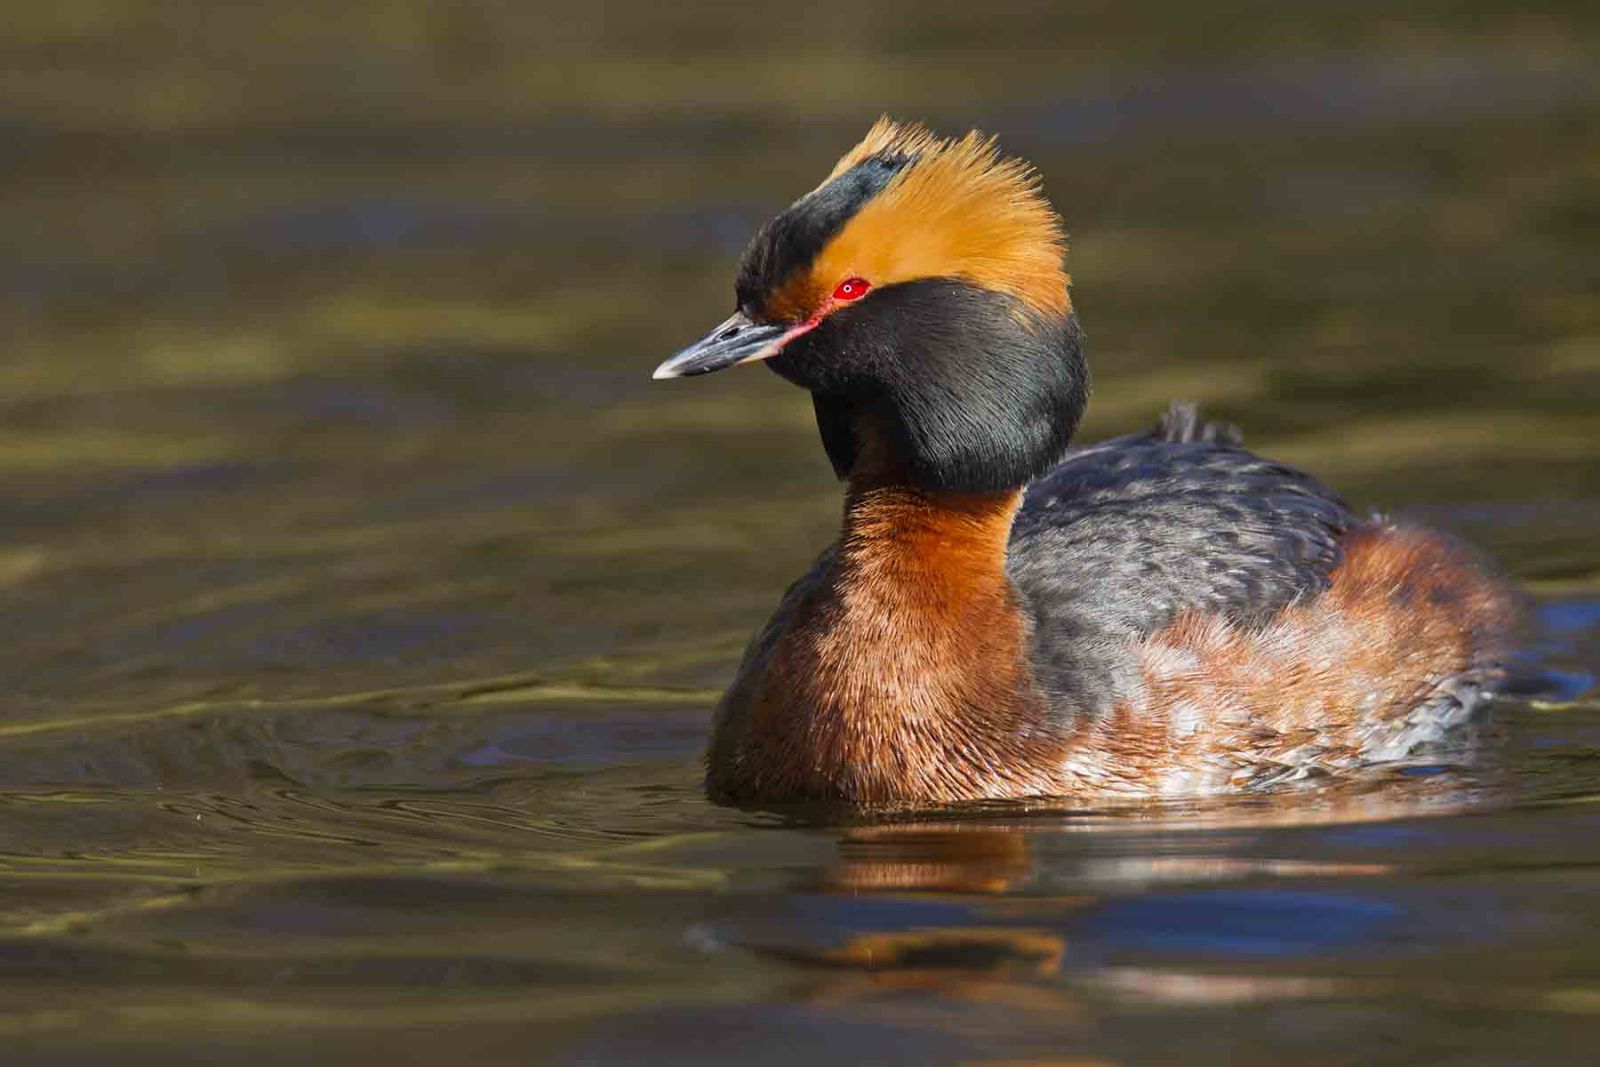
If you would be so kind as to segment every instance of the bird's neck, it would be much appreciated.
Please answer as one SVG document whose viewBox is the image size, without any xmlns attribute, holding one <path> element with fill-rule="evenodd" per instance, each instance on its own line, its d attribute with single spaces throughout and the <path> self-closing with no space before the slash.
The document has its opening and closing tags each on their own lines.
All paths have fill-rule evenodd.
<svg viewBox="0 0 1600 1067">
<path fill-rule="evenodd" d="M 960 493 L 935 491 L 873 478 L 852 478 L 848 485 L 836 565 L 843 592 L 862 602 L 927 619 L 931 628 L 936 618 L 952 625 L 973 609 L 1010 596 L 1005 567 L 1008 537 L 1022 494 L 1017 488 L 990 493 Z"/>
<path fill-rule="evenodd" d="M 796 792 L 847 797 L 861 802 L 958 798 L 981 780 L 988 795 L 1023 795 L 1043 788 L 1027 779 L 1032 763 L 1020 758 L 1019 739 L 1035 734 L 1040 711 L 1032 691 L 1027 653 L 1030 633 L 1004 569 L 1009 531 L 1021 497 L 1020 490 L 975 494 L 940 492 L 874 479 L 853 479 L 848 489 L 841 537 L 826 578 L 799 611 L 777 652 L 767 697 L 772 727 L 802 730 L 775 749 L 798 766 L 768 769 L 809 782 Z"/>
<path fill-rule="evenodd" d="M 1022 497 L 1021 487 L 985 492 L 958 492 L 917 486 L 908 464 L 895 454 L 881 425 L 863 412 L 853 418 L 854 461 L 847 478 L 837 566 L 847 588 L 886 598 L 908 609 L 959 615 L 963 607 L 1009 593 L 1004 564 L 1011 527 Z"/>
<path fill-rule="evenodd" d="M 1039 795 L 1051 791 L 1062 739 L 1048 721 L 1031 674 L 1031 628 L 1006 571 L 1008 541 L 1023 491 L 957 492 L 918 486 L 872 434 L 857 434 L 839 541 L 820 570 L 797 584 L 766 637 L 757 643 L 721 707 L 709 758 L 708 783 L 714 792 L 732 799 L 766 796 L 845 799 L 863 804 L 954 800 L 976 794 L 995 797 Z"/>
</svg>

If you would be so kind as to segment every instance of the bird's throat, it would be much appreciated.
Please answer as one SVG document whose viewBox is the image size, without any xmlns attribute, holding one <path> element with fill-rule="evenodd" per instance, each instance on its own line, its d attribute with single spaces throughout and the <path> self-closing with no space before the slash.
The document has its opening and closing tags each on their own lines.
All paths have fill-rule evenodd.
<svg viewBox="0 0 1600 1067">
<path fill-rule="evenodd" d="M 790 795 L 832 796 L 863 802 L 955 798 L 974 780 L 990 780 L 997 795 L 1018 790 L 1006 777 L 1025 723 L 1038 716 L 1026 662 L 1028 631 L 1005 571 L 1006 546 L 1021 493 L 954 494 L 862 479 L 849 485 L 841 537 L 826 574 L 797 607 L 796 617 L 774 651 L 750 725 L 754 736 L 767 736 L 762 777 L 784 782 Z"/>
<path fill-rule="evenodd" d="M 1020 490 L 973 494 L 933 491 L 863 478 L 851 478 L 847 491 L 836 567 L 840 590 L 849 598 L 905 616 L 907 623 L 920 618 L 947 628 L 973 612 L 986 614 L 1011 594 L 1004 567 L 1009 533 L 1022 495 Z"/>
</svg>

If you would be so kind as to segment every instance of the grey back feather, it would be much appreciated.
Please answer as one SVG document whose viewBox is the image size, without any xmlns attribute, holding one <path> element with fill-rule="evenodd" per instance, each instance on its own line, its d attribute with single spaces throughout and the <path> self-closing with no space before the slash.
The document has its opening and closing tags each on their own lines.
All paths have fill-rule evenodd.
<svg viewBox="0 0 1600 1067">
<path fill-rule="evenodd" d="M 1034 674 L 1053 704 L 1067 714 L 1098 714 L 1139 695 L 1139 673 L 1131 647 L 1134 639 L 1156 632 L 1185 610 L 1217 615 L 1247 627 L 1264 622 L 1284 606 L 1324 591 L 1340 558 L 1339 538 L 1357 522 L 1340 497 L 1307 474 L 1246 452 L 1234 427 L 1201 419 L 1191 405 L 1173 405 L 1153 432 L 1114 439 L 1075 451 L 1029 487 L 1011 536 L 1007 569 L 1033 625 Z"/>
</svg>

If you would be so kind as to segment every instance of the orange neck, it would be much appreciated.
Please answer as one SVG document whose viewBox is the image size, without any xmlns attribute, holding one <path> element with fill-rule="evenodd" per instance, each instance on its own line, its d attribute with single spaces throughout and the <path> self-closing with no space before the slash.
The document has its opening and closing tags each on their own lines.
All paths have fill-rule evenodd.
<svg viewBox="0 0 1600 1067">
<path fill-rule="evenodd" d="M 858 450 L 846 489 L 837 565 L 842 592 L 865 594 L 881 600 L 884 606 L 926 618 L 930 637 L 947 634 L 968 608 L 991 608 L 1011 595 L 1004 568 L 1010 530 L 1022 497 L 1021 488 L 985 493 L 963 493 L 916 488 L 889 448 L 883 430 L 866 417 L 858 416 L 853 428 Z"/>
<path fill-rule="evenodd" d="M 753 791 L 771 795 L 844 797 L 858 802 L 954 799 L 971 794 L 977 781 L 985 795 L 1024 795 L 1045 789 L 1032 779 L 1040 761 L 1026 759 L 1020 747 L 1050 743 L 1028 669 L 1028 632 L 1005 571 L 1007 542 L 1021 490 L 984 494 L 934 492 L 881 481 L 853 480 L 847 493 L 842 537 L 824 572 L 798 601 L 747 694 L 734 699 L 730 712 Z"/>
<path fill-rule="evenodd" d="M 861 485 L 852 480 L 846 495 L 838 565 L 855 582 L 896 586 L 895 597 L 937 601 L 945 611 L 958 611 L 960 594 L 995 593 L 1005 588 L 1005 562 L 1010 529 L 1022 496 L 1020 489 L 984 494 L 934 492 L 901 485 Z"/>
</svg>

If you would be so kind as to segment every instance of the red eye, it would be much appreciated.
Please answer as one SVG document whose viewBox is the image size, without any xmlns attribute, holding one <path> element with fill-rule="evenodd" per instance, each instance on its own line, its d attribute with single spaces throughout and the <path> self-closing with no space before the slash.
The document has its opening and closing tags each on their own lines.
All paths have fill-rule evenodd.
<svg viewBox="0 0 1600 1067">
<path fill-rule="evenodd" d="M 871 287 L 869 282 L 859 277 L 852 277 L 839 283 L 833 293 L 833 299 L 842 302 L 848 302 L 856 300 L 864 296 Z"/>
</svg>

